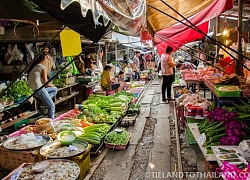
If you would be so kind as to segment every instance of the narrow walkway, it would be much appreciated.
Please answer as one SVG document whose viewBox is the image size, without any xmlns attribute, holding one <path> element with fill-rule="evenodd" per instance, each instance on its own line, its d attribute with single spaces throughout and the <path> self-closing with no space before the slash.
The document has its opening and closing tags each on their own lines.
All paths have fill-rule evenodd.
<svg viewBox="0 0 250 180">
<path fill-rule="evenodd" d="M 169 104 L 163 103 L 161 101 L 161 86 L 159 83 L 159 79 L 154 79 L 156 80 L 152 81 L 145 93 L 140 102 L 141 106 L 141 111 L 136 122 L 134 126 L 130 126 L 128 130 L 132 135 L 129 146 L 126 150 L 113 150 L 109 150 L 107 154 L 99 166 L 96 170 L 91 179 L 94 180 L 100 179 L 109 180 L 117 179 L 121 180 L 148 179 L 147 176 L 153 172 L 170 172 L 170 144 L 171 146 L 170 134 L 169 119 L 167 118 L 169 115 Z"/>
</svg>

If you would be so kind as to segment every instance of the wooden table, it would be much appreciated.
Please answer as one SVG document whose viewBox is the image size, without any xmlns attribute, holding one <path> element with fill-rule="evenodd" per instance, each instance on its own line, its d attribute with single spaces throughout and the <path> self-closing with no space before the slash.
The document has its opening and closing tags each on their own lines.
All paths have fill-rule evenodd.
<svg viewBox="0 0 250 180">
<path fill-rule="evenodd" d="M 204 99 L 206 96 L 206 87 L 204 83 L 204 80 L 202 79 L 196 80 L 192 79 L 194 80 L 189 80 L 183 79 L 186 83 L 188 86 L 187 86 L 189 89 L 191 84 L 192 92 L 195 93 L 195 85 L 198 84 L 204 84 L 203 88 L 204 94 Z"/>
<path fill-rule="evenodd" d="M 13 125 L 25 119 L 27 119 L 37 114 L 39 112 L 37 111 L 29 111 L 31 112 L 26 112 L 26 115 L 16 119 L 17 120 L 14 120 L 10 122 L 5 123 L 0 126 L 0 131 L 1 133 L 2 129 L 4 129 Z"/>
</svg>

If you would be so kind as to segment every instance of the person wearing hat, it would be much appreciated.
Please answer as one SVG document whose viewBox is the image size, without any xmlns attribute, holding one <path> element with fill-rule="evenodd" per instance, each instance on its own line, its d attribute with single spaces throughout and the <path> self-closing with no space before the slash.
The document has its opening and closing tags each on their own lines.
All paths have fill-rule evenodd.
<svg viewBox="0 0 250 180">
<path fill-rule="evenodd" d="M 105 91 L 111 91 L 118 90 L 116 91 L 120 90 L 118 88 L 120 87 L 120 83 L 116 82 L 113 78 L 112 80 L 110 76 L 111 66 L 106 65 L 104 68 L 104 70 L 102 74 L 101 73 L 101 78 L 100 80 L 101 84 L 101 88 Z"/>
</svg>

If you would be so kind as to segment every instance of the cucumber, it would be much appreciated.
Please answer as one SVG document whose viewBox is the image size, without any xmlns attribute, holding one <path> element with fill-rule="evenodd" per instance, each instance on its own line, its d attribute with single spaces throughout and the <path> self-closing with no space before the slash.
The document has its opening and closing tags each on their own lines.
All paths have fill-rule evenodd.
<svg viewBox="0 0 250 180">
<path fill-rule="evenodd" d="M 99 133 L 97 132 L 87 132 L 83 133 L 83 136 L 86 136 L 84 135 L 88 136 L 98 136 L 100 138 L 104 137 Z"/>
<path fill-rule="evenodd" d="M 107 124 L 95 124 L 84 128 L 84 131 L 91 131 L 98 128 L 105 126 L 107 126 Z"/>
<path fill-rule="evenodd" d="M 99 141 L 95 139 L 93 139 L 89 137 L 78 137 L 77 139 L 85 141 L 91 144 L 95 144 L 96 145 L 100 144 L 101 141 Z"/>
<path fill-rule="evenodd" d="M 78 137 L 82 138 L 80 137 L 85 137 L 93 139 L 99 141 L 101 141 L 101 138 L 99 136 L 92 134 L 82 134 L 82 135 Z"/>
</svg>

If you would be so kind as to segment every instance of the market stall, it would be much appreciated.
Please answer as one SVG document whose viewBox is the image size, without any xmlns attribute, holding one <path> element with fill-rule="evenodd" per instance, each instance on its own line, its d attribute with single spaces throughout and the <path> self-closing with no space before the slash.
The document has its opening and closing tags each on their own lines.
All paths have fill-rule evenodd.
<svg viewBox="0 0 250 180">
<path fill-rule="evenodd" d="M 90 155 L 98 155 L 103 148 L 110 148 L 123 150 L 127 148 L 131 134 L 124 128 L 136 124 L 136 117 L 140 110 L 140 106 L 137 101 L 142 95 L 145 90 L 145 82 L 134 82 L 132 89 L 107 96 L 92 94 L 84 101 L 80 104 L 75 104 L 75 108 L 61 115 L 54 119 L 44 118 L 38 119 L 34 125 L 28 125 L 17 131 L 8 135 L 3 141 L 0 150 L 0 155 L 1 159 L 0 166 L 12 172 L 4 179 L 8 180 L 17 176 L 22 177 L 27 174 L 31 177 L 36 178 L 46 177 L 47 178 L 53 178 L 59 176 L 67 177 L 67 179 L 82 179 L 86 175 L 90 168 Z M 71 165 L 70 171 L 75 171 L 70 176 L 64 169 Z M 61 165 L 60 171 L 54 172 L 55 164 Z M 19 172 L 22 167 L 23 171 Z"/>
<path fill-rule="evenodd" d="M 244 153 L 240 153 L 237 149 L 242 147 L 240 144 L 244 143 L 249 137 L 249 133 L 248 129 L 249 125 L 248 119 L 249 119 L 248 111 L 249 101 L 243 98 L 242 99 L 241 91 L 234 89 L 219 89 L 223 92 L 218 92 L 218 90 L 214 90 L 211 92 L 216 93 L 219 99 L 221 97 L 225 100 L 237 99 L 239 101 L 233 101 L 235 102 L 234 106 L 226 105 L 224 103 L 223 107 L 214 106 L 215 104 L 208 103 L 206 108 L 201 104 L 197 108 L 197 102 L 201 102 L 201 97 L 199 101 L 198 95 L 185 94 L 179 97 L 177 102 L 180 106 L 184 106 L 184 116 L 186 121 L 187 129 L 187 138 L 189 144 L 197 143 L 201 151 L 204 156 L 206 165 L 212 167 L 213 171 L 220 166 L 222 168 L 227 165 L 226 162 L 232 165 L 229 166 L 238 166 L 242 169 L 242 165 L 246 166 L 247 164 Z M 237 152 L 231 152 L 225 150 L 229 149 L 235 149 L 235 147 Z M 229 155 L 230 153 L 230 157 L 222 159 L 223 154 Z M 199 112 L 200 106 L 204 113 Z M 218 149 L 224 151 L 226 152 L 219 153 Z M 230 88 L 235 85 L 229 85 Z M 206 112 L 203 110 L 209 110 Z M 209 85 L 211 89 L 211 84 Z M 232 155 L 234 153 L 237 155 Z M 235 83 L 235 79 L 233 82 Z"/>
</svg>

